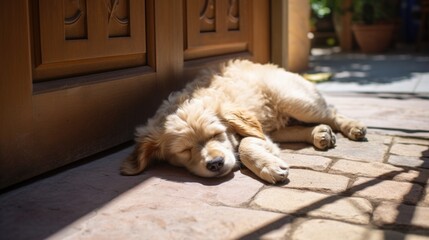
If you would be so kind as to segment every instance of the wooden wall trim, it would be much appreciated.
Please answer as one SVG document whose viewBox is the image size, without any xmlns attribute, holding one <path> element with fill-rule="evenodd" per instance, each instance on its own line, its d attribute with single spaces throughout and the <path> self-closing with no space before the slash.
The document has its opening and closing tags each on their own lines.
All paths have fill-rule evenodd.
<svg viewBox="0 0 429 240">
<path fill-rule="evenodd" d="M 271 0 L 271 38 L 272 48 L 271 46 L 272 62 L 290 71 L 296 72 L 300 72 L 306 69 L 307 70 L 310 52 L 310 40 L 308 39 L 310 10 L 310 6 L 308 1 L 296 0 Z"/>
<path fill-rule="evenodd" d="M 288 23 L 288 1 L 282 0 L 271 0 L 271 61 L 276 64 L 283 68 L 287 69 L 288 65 L 288 30 L 289 32 Z"/>
</svg>

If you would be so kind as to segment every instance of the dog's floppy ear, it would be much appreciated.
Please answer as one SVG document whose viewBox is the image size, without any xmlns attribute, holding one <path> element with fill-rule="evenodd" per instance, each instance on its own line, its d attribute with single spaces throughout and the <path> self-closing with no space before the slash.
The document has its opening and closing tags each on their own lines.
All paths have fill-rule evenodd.
<svg viewBox="0 0 429 240">
<path fill-rule="evenodd" d="M 136 138 L 136 145 L 132 154 L 122 161 L 121 168 L 120 167 L 121 174 L 126 175 L 136 175 L 144 171 L 144 170 L 153 158 L 159 157 L 160 148 L 159 139 L 155 138 L 156 134 L 155 135 L 151 134 L 152 135 L 141 135 Z"/>
<path fill-rule="evenodd" d="M 257 119 L 256 117 L 251 114 L 241 110 L 236 110 L 234 111 L 229 111 L 225 113 L 223 117 L 228 124 L 240 135 L 246 137 L 250 137 L 248 136 L 260 138 L 265 140 L 265 136 L 263 132 L 261 124 Z"/>
</svg>

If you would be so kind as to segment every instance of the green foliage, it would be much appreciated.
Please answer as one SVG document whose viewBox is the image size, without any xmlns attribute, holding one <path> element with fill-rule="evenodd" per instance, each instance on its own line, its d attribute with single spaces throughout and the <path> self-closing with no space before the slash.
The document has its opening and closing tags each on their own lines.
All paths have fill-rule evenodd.
<svg viewBox="0 0 429 240">
<path fill-rule="evenodd" d="M 354 22 L 362 23 L 367 24 L 372 24 L 378 22 L 386 22 L 390 21 L 395 18 L 398 14 L 399 10 L 399 0 L 352 0 L 353 4 L 350 9 L 343 9 L 342 4 L 344 0 L 310 0 L 311 8 L 314 16 L 319 19 L 326 17 L 335 12 L 341 14 L 347 11 L 353 11 L 353 18 Z"/>
<path fill-rule="evenodd" d="M 397 14 L 399 9 L 398 1 L 392 0 L 353 0 L 353 21 L 358 23 L 369 24 L 373 24 L 379 22 L 388 22 L 392 21 Z"/>
<path fill-rule="evenodd" d="M 329 15 L 329 14 L 333 14 L 334 12 L 342 14 L 346 11 L 348 11 L 351 9 L 342 9 L 341 5 L 342 5 L 343 0 L 310 0 L 311 7 L 312 11 L 318 18 L 322 18 Z"/>
<path fill-rule="evenodd" d="M 310 0 L 311 8 L 313 12 L 317 17 L 318 18 L 323 18 L 331 14 L 332 12 L 334 0 Z"/>
</svg>

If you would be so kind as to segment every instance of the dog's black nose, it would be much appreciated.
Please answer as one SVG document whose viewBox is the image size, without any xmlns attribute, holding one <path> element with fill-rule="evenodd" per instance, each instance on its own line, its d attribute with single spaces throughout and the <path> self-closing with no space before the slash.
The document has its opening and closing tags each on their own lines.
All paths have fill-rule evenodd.
<svg viewBox="0 0 429 240">
<path fill-rule="evenodd" d="M 215 157 L 214 159 L 209 161 L 206 166 L 208 170 L 212 171 L 213 172 L 219 171 L 224 165 L 224 158 L 222 157 Z"/>
</svg>

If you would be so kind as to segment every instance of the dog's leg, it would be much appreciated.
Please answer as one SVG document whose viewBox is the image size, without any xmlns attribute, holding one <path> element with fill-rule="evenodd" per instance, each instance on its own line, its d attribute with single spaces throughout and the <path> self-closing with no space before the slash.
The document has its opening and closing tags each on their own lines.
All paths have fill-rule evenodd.
<svg viewBox="0 0 429 240">
<path fill-rule="evenodd" d="M 264 140 L 256 137 L 246 137 L 241 140 L 239 147 L 239 153 L 241 162 L 254 173 L 259 177 L 264 180 L 268 182 L 273 183 L 282 182 L 286 180 L 289 172 L 289 166 L 283 160 L 279 158 L 280 149 L 269 139 Z"/>
<path fill-rule="evenodd" d="M 283 128 L 276 131 L 270 134 L 271 138 L 276 142 L 304 142 L 309 143 L 313 145 L 317 148 L 321 150 L 326 150 L 335 146 L 336 140 L 335 135 L 329 125 L 321 124 L 319 125 L 310 127 L 302 126 L 292 126 Z"/>
<path fill-rule="evenodd" d="M 317 148 L 321 150 L 326 150 L 326 149 L 334 147 L 336 142 L 336 138 L 331 128 L 327 125 L 323 124 L 311 127 L 301 126 L 292 126 L 283 128 L 274 132 L 270 134 L 271 138 L 276 142 L 306 142 L 312 144 Z"/>
<path fill-rule="evenodd" d="M 357 141 L 365 139 L 366 131 L 366 126 L 360 122 L 356 120 L 352 119 L 336 113 L 334 113 L 332 118 L 327 120 L 325 123 L 331 126 L 334 130 L 334 131 L 338 131 L 342 132 L 345 136 L 352 140 L 356 140 Z"/>
<path fill-rule="evenodd" d="M 296 119 L 305 122 L 310 123 L 325 124 L 332 128 L 336 132 L 340 132 L 350 139 L 355 141 L 364 140 L 366 133 L 366 126 L 358 121 L 353 119 L 349 118 L 337 113 L 336 110 L 330 107 L 324 107 L 320 106 L 318 111 L 310 111 L 302 113 L 301 112 L 301 116 L 296 116 Z M 321 109 L 323 109 L 323 114 L 319 114 Z"/>
<path fill-rule="evenodd" d="M 349 118 L 337 113 L 335 109 L 331 107 L 327 106 L 324 100 L 320 97 L 316 102 L 318 104 L 312 104 L 308 103 L 302 104 L 306 106 L 306 107 L 300 111 L 294 109 L 286 111 L 289 115 L 298 120 L 302 122 L 308 123 L 321 124 L 325 124 L 331 127 L 334 131 L 338 131 L 342 133 L 347 137 L 352 140 L 360 141 L 364 139 L 366 134 L 366 126 L 356 120 Z M 311 140 L 306 142 L 314 143 Z M 310 136 L 308 132 L 306 136 Z M 288 132 L 284 132 L 285 134 Z"/>
</svg>

